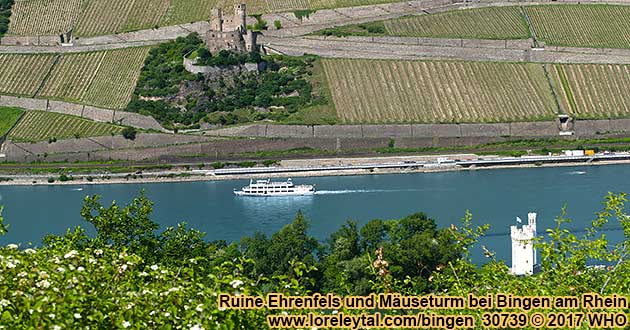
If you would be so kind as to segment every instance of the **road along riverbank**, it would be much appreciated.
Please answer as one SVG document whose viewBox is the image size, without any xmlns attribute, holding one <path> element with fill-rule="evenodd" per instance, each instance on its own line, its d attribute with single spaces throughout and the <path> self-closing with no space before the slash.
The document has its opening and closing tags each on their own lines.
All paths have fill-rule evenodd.
<svg viewBox="0 0 630 330">
<path fill-rule="evenodd" d="M 185 182 L 265 178 L 284 178 L 293 176 L 302 177 L 417 173 L 507 168 L 549 167 L 624 164 L 630 164 L 630 152 L 577 156 L 558 155 L 513 157 L 481 156 L 473 154 L 452 154 L 425 156 L 408 156 L 361 158 L 330 158 L 281 161 L 279 166 L 267 167 L 234 168 L 207 170 L 180 169 L 126 173 L 78 174 L 68 173 L 61 178 L 51 174 L 22 175 L 18 174 L 0 176 L 0 185 L 83 185 L 106 184 Z"/>
</svg>

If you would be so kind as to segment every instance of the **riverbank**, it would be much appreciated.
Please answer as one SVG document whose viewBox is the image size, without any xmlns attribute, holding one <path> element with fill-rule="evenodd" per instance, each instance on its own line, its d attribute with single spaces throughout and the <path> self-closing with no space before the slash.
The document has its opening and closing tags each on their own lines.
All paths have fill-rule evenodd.
<svg viewBox="0 0 630 330">
<path fill-rule="evenodd" d="M 537 162 L 506 164 L 498 164 L 482 166 L 461 166 L 454 163 L 439 163 L 445 160 L 456 160 L 462 163 L 472 162 L 482 159 L 475 154 L 448 154 L 446 155 L 377 157 L 373 158 L 330 158 L 299 160 L 289 160 L 281 161 L 279 166 L 273 168 L 274 173 L 257 173 L 217 174 L 220 170 L 192 170 L 183 168 L 165 171 L 156 171 L 140 173 L 92 174 L 82 174 L 71 176 L 67 176 L 61 181 L 52 175 L 7 175 L 1 176 L 0 186 L 39 185 L 93 185 L 110 184 L 167 183 L 272 178 L 306 177 L 345 176 L 444 172 L 453 171 L 472 171 L 498 169 L 591 166 L 630 164 L 630 159 L 601 160 L 594 162 L 575 161 L 547 163 Z M 265 168 L 252 168 L 251 170 L 265 170 Z M 485 155 L 483 159 L 494 159 Z M 237 171 L 247 172 L 246 168 Z M 349 167 L 346 169 L 338 169 L 341 167 Z M 362 166 L 366 168 L 356 168 Z"/>
</svg>

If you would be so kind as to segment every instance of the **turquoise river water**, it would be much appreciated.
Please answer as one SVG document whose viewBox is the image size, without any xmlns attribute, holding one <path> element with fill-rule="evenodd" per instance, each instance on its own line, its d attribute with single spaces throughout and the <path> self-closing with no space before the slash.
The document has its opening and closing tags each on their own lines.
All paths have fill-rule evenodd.
<svg viewBox="0 0 630 330">
<path fill-rule="evenodd" d="M 234 241 L 258 231 L 270 234 L 291 222 L 296 212 L 301 209 L 311 223 L 310 233 L 322 241 L 348 219 L 353 219 L 362 224 L 374 218 L 389 219 L 397 218 L 419 211 L 425 212 L 442 227 L 458 224 L 467 209 L 471 211 L 476 224 L 488 223 L 492 227 L 482 242 L 491 250 L 496 251 L 499 258 L 510 260 L 509 226 L 516 223 L 517 215 L 525 220 L 529 211 L 538 212 L 539 233 L 552 226 L 563 205 L 567 204 L 568 216 L 574 220 L 568 228 L 580 232 L 594 217 L 594 213 L 601 209 L 603 198 L 607 192 L 630 192 L 630 165 L 609 165 L 574 167 L 503 169 L 433 173 L 295 178 L 294 182 L 316 184 L 317 194 L 313 196 L 265 198 L 233 196 L 232 190 L 247 184 L 249 180 L 212 181 L 179 183 L 60 186 L 0 186 L 0 204 L 4 206 L 4 219 L 10 226 L 8 235 L 0 238 L 0 244 L 16 243 L 40 245 L 42 237 L 47 234 L 63 234 L 67 228 L 81 225 L 93 232 L 91 225 L 81 219 L 79 212 L 85 195 L 100 194 L 107 205 L 113 200 L 126 204 L 143 189 L 155 203 L 153 219 L 164 228 L 185 221 L 192 227 L 206 232 L 208 239 Z M 623 237 L 616 224 L 608 224 L 607 235 L 614 241 Z"/>
</svg>

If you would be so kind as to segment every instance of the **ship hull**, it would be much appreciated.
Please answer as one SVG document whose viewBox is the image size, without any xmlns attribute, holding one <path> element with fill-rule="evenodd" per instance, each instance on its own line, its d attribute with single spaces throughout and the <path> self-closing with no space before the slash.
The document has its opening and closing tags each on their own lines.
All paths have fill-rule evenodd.
<svg viewBox="0 0 630 330">
<path fill-rule="evenodd" d="M 274 193 L 249 193 L 241 191 L 234 191 L 235 196 L 250 197 L 278 197 L 299 196 L 309 196 L 314 195 L 314 191 L 298 192 Z"/>
</svg>

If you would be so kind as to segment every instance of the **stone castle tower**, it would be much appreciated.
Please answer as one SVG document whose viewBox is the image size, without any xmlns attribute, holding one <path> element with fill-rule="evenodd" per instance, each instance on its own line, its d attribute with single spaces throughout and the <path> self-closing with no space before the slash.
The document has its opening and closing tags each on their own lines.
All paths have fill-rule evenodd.
<svg viewBox="0 0 630 330">
<path fill-rule="evenodd" d="M 536 224 L 537 213 L 528 213 L 528 223 L 520 228 L 517 225 L 511 226 L 512 259 L 512 273 L 516 275 L 530 275 L 534 273 L 534 268 L 537 262 L 536 257 L 536 251 L 533 246 L 533 240 L 536 236 L 537 233 Z"/>
<path fill-rule="evenodd" d="M 256 50 L 256 34 L 252 31 L 247 31 L 247 11 L 246 4 L 235 4 L 233 8 L 234 12 L 232 15 L 225 15 L 221 8 L 215 8 L 211 10 L 210 21 L 210 30 L 206 35 L 206 41 L 207 47 L 210 52 L 216 52 L 223 49 L 237 51 L 251 51 Z"/>
</svg>

